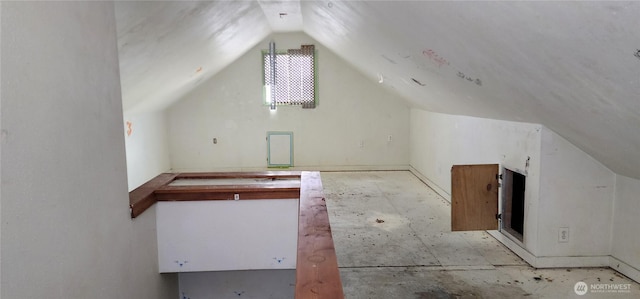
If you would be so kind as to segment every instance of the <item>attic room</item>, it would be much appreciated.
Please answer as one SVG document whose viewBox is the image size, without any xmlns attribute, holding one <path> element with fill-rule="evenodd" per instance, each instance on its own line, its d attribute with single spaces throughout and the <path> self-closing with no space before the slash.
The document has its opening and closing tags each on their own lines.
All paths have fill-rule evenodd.
<svg viewBox="0 0 640 299">
<path fill-rule="evenodd" d="M 640 295 L 640 221 L 636 215 L 640 208 L 640 103 L 635 99 L 640 91 L 640 2 L 623 2 L 275 1 L 244 1 L 0 2 L 0 298 L 201 298 L 185 288 L 211 284 L 211 280 L 244 281 L 273 279 L 290 289 L 291 274 L 258 273 L 160 274 L 158 250 L 159 207 L 154 206 L 133 220 L 128 212 L 129 192 L 162 173 L 264 171 L 268 169 L 267 132 L 291 132 L 291 171 L 316 171 L 321 173 L 346 298 L 383 298 L 385 288 L 396 298 L 535 296 L 546 298 L 579 296 L 577 283 L 586 281 L 592 298 L 632 298 Z M 515 231 L 488 229 L 471 232 L 452 232 L 453 170 L 456 166 L 497 164 L 504 179 L 520 182 L 522 215 L 510 217 Z M 315 45 L 315 108 L 279 104 L 274 110 L 266 103 L 264 54 L 273 42 L 278 51 Z M 264 283 L 249 289 L 227 287 L 221 298 L 266 298 Z M 352 220 L 376 233 L 361 242 L 349 238 L 364 227 L 347 226 Z M 395 241 L 400 232 L 417 236 L 395 247 L 374 247 Z M 629 292 L 596 293 L 612 286 L 627 287 Z M 493 263 L 491 253 L 500 252 L 505 263 Z M 450 253 L 472 252 L 471 262 Z M 371 264 L 387 254 L 392 259 Z M 378 282 L 393 276 L 397 281 Z"/>
</svg>

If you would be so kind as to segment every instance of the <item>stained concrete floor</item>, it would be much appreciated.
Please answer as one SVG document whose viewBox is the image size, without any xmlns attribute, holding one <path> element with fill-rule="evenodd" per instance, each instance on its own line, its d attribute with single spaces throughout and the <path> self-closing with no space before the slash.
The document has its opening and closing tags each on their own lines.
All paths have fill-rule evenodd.
<svg viewBox="0 0 640 299">
<path fill-rule="evenodd" d="M 345 297 L 358 299 L 373 298 L 545 298 L 640 298 L 640 285 L 609 268 L 534 269 L 486 232 L 450 232 L 450 204 L 408 171 L 386 171 L 381 172 L 322 172 L 322 177 Z M 630 291 L 621 293 L 597 293 L 590 291 L 581 297 L 574 292 L 574 285 L 581 281 L 590 284 L 630 284 Z"/>
</svg>

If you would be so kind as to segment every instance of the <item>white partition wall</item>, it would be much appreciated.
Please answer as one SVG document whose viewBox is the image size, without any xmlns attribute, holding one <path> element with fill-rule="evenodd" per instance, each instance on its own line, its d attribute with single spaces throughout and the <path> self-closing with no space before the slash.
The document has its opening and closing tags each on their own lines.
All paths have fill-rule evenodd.
<svg viewBox="0 0 640 299">
<path fill-rule="evenodd" d="M 169 202 L 157 202 L 158 259 L 160 272 L 182 272 L 272 269 L 295 269 L 296 263 L 298 224 L 298 199 L 265 199 L 259 200 L 195 201 Z"/>
<path fill-rule="evenodd" d="M 295 269 L 278 269 L 274 270 L 229 271 L 185 273 L 179 273 L 180 299 L 188 298 L 192 299 L 201 298 L 229 299 L 238 298 L 294 298 L 295 294 L 296 273 Z"/>
<path fill-rule="evenodd" d="M 153 210 L 132 221 L 128 213 L 127 172 L 125 159 L 120 75 L 118 71 L 117 32 L 113 1 L 1 1 L 1 104 L 0 139 L 2 171 L 0 175 L 1 196 L 1 297 L 5 299 L 16 298 L 90 298 L 94 299 L 137 298 L 170 299 L 177 293 L 177 275 L 159 275 L 156 270 L 155 216 Z"/>
</svg>

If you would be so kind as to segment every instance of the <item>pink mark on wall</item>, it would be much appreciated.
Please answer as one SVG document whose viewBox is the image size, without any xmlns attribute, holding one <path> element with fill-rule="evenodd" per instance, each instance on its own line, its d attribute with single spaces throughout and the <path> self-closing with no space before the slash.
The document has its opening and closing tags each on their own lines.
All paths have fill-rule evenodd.
<svg viewBox="0 0 640 299">
<path fill-rule="evenodd" d="M 128 121 L 126 123 L 127 128 L 126 132 L 127 136 L 131 136 L 132 132 L 132 122 Z"/>
<path fill-rule="evenodd" d="M 422 52 L 425 57 L 429 58 L 429 59 L 440 67 L 444 65 L 450 65 L 450 62 L 433 50 L 431 49 L 426 49 Z"/>
</svg>

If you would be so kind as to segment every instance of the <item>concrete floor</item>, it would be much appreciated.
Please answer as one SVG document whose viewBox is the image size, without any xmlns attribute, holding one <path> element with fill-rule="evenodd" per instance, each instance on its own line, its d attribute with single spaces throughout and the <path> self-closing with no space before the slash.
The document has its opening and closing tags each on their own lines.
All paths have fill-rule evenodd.
<svg viewBox="0 0 640 299">
<path fill-rule="evenodd" d="M 339 265 L 346 298 L 503 298 L 640 298 L 640 285 L 609 268 L 534 269 L 486 232 L 450 232 L 450 204 L 409 172 L 397 171 L 381 172 L 322 172 L 322 178 Z M 630 284 L 630 291 L 618 293 L 597 293 L 592 290 L 581 297 L 574 292 L 574 284 L 581 281 L 590 284 Z"/>
</svg>

